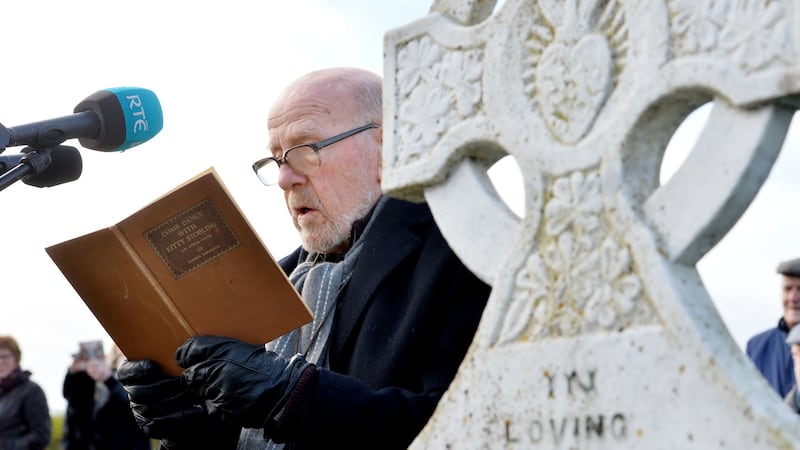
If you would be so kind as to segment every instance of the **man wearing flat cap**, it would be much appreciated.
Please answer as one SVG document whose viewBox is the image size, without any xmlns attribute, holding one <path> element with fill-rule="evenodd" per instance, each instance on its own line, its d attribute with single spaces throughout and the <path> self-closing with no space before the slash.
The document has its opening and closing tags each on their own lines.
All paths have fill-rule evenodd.
<svg viewBox="0 0 800 450">
<path fill-rule="evenodd" d="M 781 283 L 783 315 L 778 322 L 777 327 L 766 330 L 754 336 L 747 342 L 746 353 L 751 359 L 769 383 L 777 392 L 780 396 L 785 398 L 796 382 L 795 377 L 794 365 L 787 337 L 791 329 L 800 323 L 800 258 L 782 262 L 778 265 L 777 272 L 782 275 Z"/>
</svg>

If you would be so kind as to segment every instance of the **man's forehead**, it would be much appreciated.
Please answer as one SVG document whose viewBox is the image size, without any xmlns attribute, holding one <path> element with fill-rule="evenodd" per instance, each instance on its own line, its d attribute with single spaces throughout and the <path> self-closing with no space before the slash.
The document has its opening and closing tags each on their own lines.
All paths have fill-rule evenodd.
<svg viewBox="0 0 800 450">
<path fill-rule="evenodd" d="M 306 85 L 307 89 L 290 89 L 278 100 L 271 110 L 268 122 L 270 148 L 287 148 L 291 146 L 327 138 L 331 133 L 339 131 L 339 125 L 352 115 L 353 108 L 347 100 L 352 97 L 342 95 L 341 89 L 330 88 L 321 92 L 311 89 L 311 85 L 319 88 L 319 83 L 311 83 Z"/>
<path fill-rule="evenodd" d="M 783 278 L 783 284 L 786 285 L 800 285 L 800 276 L 783 275 L 782 280 Z"/>
</svg>

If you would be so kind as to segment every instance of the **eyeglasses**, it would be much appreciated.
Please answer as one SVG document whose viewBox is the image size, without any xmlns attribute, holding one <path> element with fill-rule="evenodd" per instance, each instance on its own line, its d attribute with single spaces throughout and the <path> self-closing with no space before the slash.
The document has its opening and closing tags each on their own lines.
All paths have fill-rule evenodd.
<svg viewBox="0 0 800 450">
<path fill-rule="evenodd" d="M 319 151 L 323 148 L 366 130 L 379 127 L 379 125 L 373 124 L 368 124 L 350 130 L 315 143 L 305 144 L 292 147 L 284 151 L 282 158 L 270 157 L 264 158 L 253 163 L 252 168 L 263 184 L 269 186 L 277 184 L 281 165 L 286 164 L 296 173 L 300 175 L 307 175 L 312 173 L 318 169 L 321 165 L 321 161 Z"/>
</svg>

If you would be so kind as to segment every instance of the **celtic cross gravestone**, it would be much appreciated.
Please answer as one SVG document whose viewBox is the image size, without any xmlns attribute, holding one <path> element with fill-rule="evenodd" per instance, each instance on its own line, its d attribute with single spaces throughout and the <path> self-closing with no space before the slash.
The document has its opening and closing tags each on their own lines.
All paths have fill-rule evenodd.
<svg viewBox="0 0 800 450">
<path fill-rule="evenodd" d="M 717 448 L 800 449 L 800 420 L 785 406 L 735 344 L 701 282 L 695 264 L 738 220 L 761 186 L 779 152 L 800 93 L 800 1 L 789 0 L 508 0 L 495 11 L 495 1 L 441 0 L 433 3 L 430 15 L 385 35 L 385 143 L 383 188 L 391 195 L 428 202 L 446 237 L 466 265 L 494 288 L 472 345 L 452 385 L 412 448 L 702 449 Z M 689 112 L 712 100 L 714 105 L 707 123 L 689 157 L 666 185 L 659 184 L 659 169 L 669 139 Z M 523 218 L 515 216 L 496 194 L 485 169 L 505 155 L 513 156 L 521 170 L 525 193 Z"/>
</svg>

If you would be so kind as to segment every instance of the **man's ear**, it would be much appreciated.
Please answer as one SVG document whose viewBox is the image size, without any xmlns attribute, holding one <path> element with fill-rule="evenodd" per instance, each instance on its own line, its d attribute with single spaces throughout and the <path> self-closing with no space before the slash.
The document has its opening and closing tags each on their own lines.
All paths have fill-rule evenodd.
<svg viewBox="0 0 800 450">
<path fill-rule="evenodd" d="M 382 181 L 382 156 L 383 152 L 381 147 L 381 151 L 378 152 L 377 163 L 377 168 L 376 166 L 377 174 L 377 179 L 379 183 Z"/>
<path fill-rule="evenodd" d="M 383 130 L 382 126 L 377 129 L 377 139 L 379 147 L 377 162 L 377 179 L 380 184 L 382 177 L 382 161 L 383 149 L 382 144 Z"/>
</svg>

